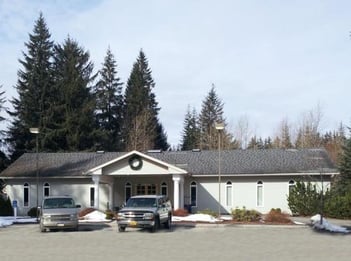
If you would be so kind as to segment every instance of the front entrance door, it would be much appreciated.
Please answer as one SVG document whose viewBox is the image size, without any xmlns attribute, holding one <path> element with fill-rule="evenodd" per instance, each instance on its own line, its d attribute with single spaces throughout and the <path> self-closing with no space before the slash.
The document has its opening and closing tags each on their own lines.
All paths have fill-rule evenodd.
<svg viewBox="0 0 351 261">
<path fill-rule="evenodd" d="M 137 184 L 136 187 L 136 195 L 156 195 L 157 193 L 157 188 L 156 184 Z"/>
</svg>

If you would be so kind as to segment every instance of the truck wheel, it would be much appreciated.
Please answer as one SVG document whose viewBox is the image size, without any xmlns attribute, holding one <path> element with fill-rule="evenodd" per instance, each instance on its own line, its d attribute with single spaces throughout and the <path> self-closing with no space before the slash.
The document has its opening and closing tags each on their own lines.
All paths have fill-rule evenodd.
<svg viewBox="0 0 351 261">
<path fill-rule="evenodd" d="M 46 229 L 40 221 L 40 231 L 42 232 L 46 232 Z"/>
<path fill-rule="evenodd" d="M 122 226 L 118 226 L 118 231 L 121 232 L 125 232 L 126 227 Z"/>
<path fill-rule="evenodd" d="M 172 227 L 172 217 L 173 216 L 169 215 L 166 223 L 165 224 L 165 228 L 169 229 L 170 231 Z"/>
<path fill-rule="evenodd" d="M 154 226 L 150 228 L 152 229 L 150 231 L 153 233 L 157 231 L 159 227 L 159 223 L 160 223 L 159 217 L 156 217 L 155 220 Z"/>
</svg>

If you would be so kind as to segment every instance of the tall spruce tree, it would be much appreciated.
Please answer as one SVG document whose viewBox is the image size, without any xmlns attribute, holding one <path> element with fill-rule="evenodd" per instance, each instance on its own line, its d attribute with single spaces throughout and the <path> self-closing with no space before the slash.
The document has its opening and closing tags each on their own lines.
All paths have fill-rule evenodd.
<svg viewBox="0 0 351 261">
<path fill-rule="evenodd" d="M 95 105 L 95 101 L 91 91 L 91 85 L 94 78 L 92 75 L 93 63 L 91 62 L 89 53 L 79 46 L 77 42 L 68 37 L 61 46 L 59 43 L 55 47 L 54 63 L 55 75 L 54 74 L 55 83 L 56 101 L 51 100 L 52 108 L 52 117 L 56 121 L 50 121 L 52 125 L 50 127 L 51 130 L 47 142 L 55 145 L 54 150 L 72 151 L 89 150 L 96 150 L 96 133 L 94 113 Z"/>
<path fill-rule="evenodd" d="M 13 107 L 13 111 L 7 111 L 12 118 L 10 125 L 8 129 L 6 138 L 11 156 L 11 160 L 17 159 L 22 153 L 35 148 L 35 137 L 29 133 L 29 128 L 36 127 L 42 129 L 44 125 L 45 111 L 50 107 L 45 98 L 50 94 L 52 85 L 52 63 L 51 63 L 53 43 L 50 39 L 51 36 L 42 13 L 41 12 L 38 19 L 35 23 L 33 33 L 29 35 L 29 40 L 25 45 L 28 51 L 23 53 L 24 58 L 19 61 L 23 68 L 18 71 L 18 79 L 15 87 L 18 93 L 18 98 L 13 98 L 11 101 Z"/>
<path fill-rule="evenodd" d="M 336 186 L 337 184 L 337 191 L 342 195 L 343 195 L 348 191 L 351 189 L 351 137 L 349 137 L 345 142 L 342 152 L 339 159 L 339 168 L 340 174 L 337 181 Z M 351 134 L 351 128 L 349 128 L 350 132 Z"/>
<path fill-rule="evenodd" d="M 122 129 L 123 113 L 123 103 L 122 86 L 123 84 L 117 76 L 117 63 L 109 47 L 108 48 L 102 68 L 99 72 L 99 79 L 97 83 L 94 87 L 94 93 L 96 101 L 96 109 L 95 114 L 98 131 L 99 142 L 102 150 L 111 151 L 119 151 L 123 149 Z"/>
<path fill-rule="evenodd" d="M 198 119 L 198 116 L 194 107 L 191 111 L 189 105 L 184 120 L 184 125 L 183 129 L 182 138 L 181 150 L 189 150 L 199 148 L 200 144 L 200 131 Z"/>
<path fill-rule="evenodd" d="M 125 142 L 125 150 L 139 150 L 144 151 L 150 149 L 161 149 L 166 150 L 169 146 L 167 142 L 167 137 L 161 124 L 158 119 L 158 115 L 159 109 L 153 89 L 155 84 L 151 74 L 151 69 L 149 68 L 147 59 L 143 51 L 141 50 L 137 59 L 133 66 L 133 68 L 127 83 L 125 93 L 124 118 L 123 135 Z"/>
<path fill-rule="evenodd" d="M 5 91 L 1 91 L 2 89 L 2 85 L 0 85 L 0 123 L 4 122 L 5 121 L 5 117 L 1 116 L 6 112 L 6 108 L 4 104 L 5 104 L 6 100 L 4 97 L 5 93 Z M 7 167 L 9 162 L 9 160 L 1 148 L 0 155 L 0 171 L 1 171 Z M 4 138 L 4 131 L 1 130 L 0 133 L 0 146 L 2 149 L 5 145 Z M 0 195 L 1 193 L 1 184 L 0 185 Z M 1 180 L 0 182 L 1 183 Z"/>
<path fill-rule="evenodd" d="M 234 146 L 232 135 L 226 131 L 227 124 L 223 115 L 223 103 L 215 91 L 215 87 L 214 84 L 208 94 L 205 98 L 202 104 L 202 108 L 201 112 L 199 116 L 199 123 L 201 134 L 200 147 L 204 150 L 212 150 L 218 148 L 218 132 L 215 127 L 215 124 L 219 122 L 223 123 L 225 127 L 221 134 L 221 140 L 222 148 L 227 149 L 232 149 Z"/>
</svg>

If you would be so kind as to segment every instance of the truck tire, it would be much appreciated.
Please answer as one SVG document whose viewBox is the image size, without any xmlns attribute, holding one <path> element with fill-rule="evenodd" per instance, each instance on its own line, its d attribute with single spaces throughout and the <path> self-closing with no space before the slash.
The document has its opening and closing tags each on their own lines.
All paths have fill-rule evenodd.
<svg viewBox="0 0 351 261">
<path fill-rule="evenodd" d="M 118 231 L 121 232 L 125 232 L 126 227 L 122 226 L 118 226 Z"/>
<path fill-rule="evenodd" d="M 171 230 L 172 228 L 172 218 L 171 213 L 168 217 L 167 222 L 165 224 L 165 228 Z"/>
<path fill-rule="evenodd" d="M 153 225 L 150 230 L 152 233 L 156 232 L 159 228 L 160 221 L 158 216 L 156 216 L 155 219 L 154 227 Z"/>
</svg>

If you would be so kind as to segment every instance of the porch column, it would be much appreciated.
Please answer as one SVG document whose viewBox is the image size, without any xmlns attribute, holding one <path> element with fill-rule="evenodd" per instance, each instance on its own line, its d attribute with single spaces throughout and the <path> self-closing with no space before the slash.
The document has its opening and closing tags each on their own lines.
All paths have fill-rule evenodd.
<svg viewBox="0 0 351 261">
<path fill-rule="evenodd" d="M 180 208 L 184 208 L 184 179 L 185 178 L 181 177 L 180 182 Z"/>
<path fill-rule="evenodd" d="M 173 196 L 174 204 L 174 210 L 179 209 L 179 187 L 180 179 L 181 179 L 179 175 L 173 175 L 172 180 L 173 178 L 174 186 L 174 198 Z"/>
<path fill-rule="evenodd" d="M 114 182 L 110 182 L 112 183 L 109 183 L 109 206 L 110 210 L 113 210 L 114 206 Z"/>
<path fill-rule="evenodd" d="M 184 208 L 184 178 L 180 175 L 173 175 L 172 180 L 173 178 L 174 186 L 174 206 L 173 206 L 175 210 L 180 208 Z"/>
<path fill-rule="evenodd" d="M 92 179 L 94 183 L 94 207 L 95 209 L 99 209 L 99 187 L 100 175 L 94 175 L 93 174 Z"/>
</svg>

